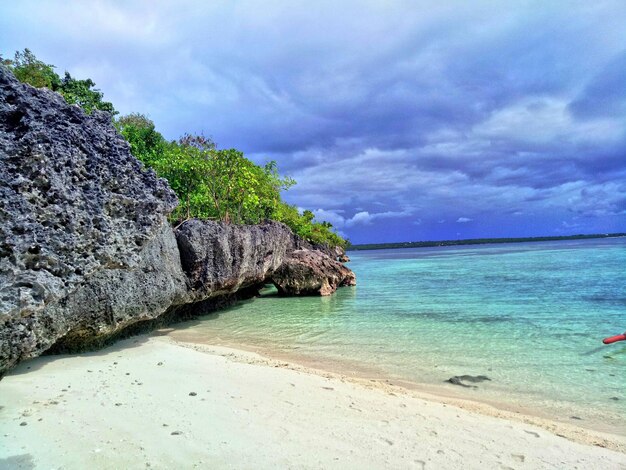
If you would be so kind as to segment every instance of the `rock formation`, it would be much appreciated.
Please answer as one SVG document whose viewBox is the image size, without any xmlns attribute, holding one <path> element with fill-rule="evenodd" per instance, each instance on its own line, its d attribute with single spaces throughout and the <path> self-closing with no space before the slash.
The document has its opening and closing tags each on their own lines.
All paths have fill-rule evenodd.
<svg viewBox="0 0 626 470">
<path fill-rule="evenodd" d="M 129 152 L 129 145 L 114 131 L 109 114 L 97 112 L 88 117 L 79 107 L 68 105 L 60 95 L 45 89 L 40 90 L 18 82 L 3 67 L 0 71 L 0 276 L 0 371 L 20 359 L 38 355 L 71 330 L 89 328 L 93 334 L 122 327 L 137 317 L 162 313 L 172 302 L 186 294 L 186 281 L 179 264 L 177 246 L 165 217 L 178 202 L 165 181 L 148 172 Z M 168 297 L 168 302 L 160 304 L 157 312 L 152 310 L 156 301 L 145 296 L 149 288 L 140 279 L 128 280 L 128 273 L 150 277 L 151 296 Z M 154 277 L 146 274 L 149 269 L 154 271 Z M 158 272 L 169 262 L 166 271 Z"/>
<path fill-rule="evenodd" d="M 178 201 L 166 182 L 146 169 L 132 156 L 128 145 L 115 130 L 108 114 L 97 112 L 87 116 L 79 107 L 69 105 L 56 93 L 19 83 L 6 68 L 0 66 L 0 273 L 0 375 L 20 360 L 39 355 L 56 344 L 74 348 L 96 344 L 99 340 L 113 337 L 129 327 L 204 302 L 276 279 L 283 294 L 330 294 L 337 286 L 350 284 L 351 271 L 333 260 L 340 256 L 331 251 L 332 260 L 296 236 L 284 225 L 274 222 L 253 226 L 235 226 L 212 222 L 188 221 L 175 234 L 166 220 Z M 324 266 L 310 272 L 317 279 L 307 281 L 305 271 L 300 265 L 305 258 Z M 298 281 L 288 282 L 289 271 L 299 276 Z M 327 284 L 320 277 L 328 276 Z"/>
<path fill-rule="evenodd" d="M 238 225 L 192 220 L 183 224 L 176 232 L 183 268 L 189 280 L 189 295 L 194 302 L 220 295 L 232 293 L 240 289 L 274 282 L 281 295 L 331 295 L 338 287 L 356 285 L 355 277 L 352 271 L 326 253 L 329 249 L 324 246 L 324 253 L 297 237 L 282 223 L 270 221 L 257 225 Z"/>
<path fill-rule="evenodd" d="M 243 288 L 264 283 L 276 269 L 280 267 L 294 249 L 294 235 L 285 225 L 277 222 L 268 222 L 258 225 L 234 225 L 222 223 L 192 220 L 183 224 L 177 231 L 177 238 L 181 256 L 182 267 L 189 280 L 189 293 L 194 300 L 201 300 L 218 295 L 231 293 Z"/>
<path fill-rule="evenodd" d="M 351 286 L 356 285 L 356 279 L 353 272 L 342 264 L 319 251 L 313 250 L 295 250 L 270 277 L 278 289 L 279 293 L 293 295 L 308 295 L 315 294 L 328 295 L 333 293 L 339 286 Z"/>
</svg>

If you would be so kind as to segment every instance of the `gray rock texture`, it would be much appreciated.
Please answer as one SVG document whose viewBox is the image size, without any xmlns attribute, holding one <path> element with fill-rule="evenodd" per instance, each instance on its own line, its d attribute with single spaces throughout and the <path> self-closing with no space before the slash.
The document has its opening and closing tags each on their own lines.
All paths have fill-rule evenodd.
<svg viewBox="0 0 626 470">
<path fill-rule="evenodd" d="M 157 228 L 156 232 L 139 253 L 138 262 L 131 266 L 107 268 L 97 271 L 74 291 L 62 300 L 51 305 L 46 311 L 46 315 L 58 331 L 46 332 L 45 337 L 57 338 L 55 346 L 60 351 L 72 351 L 92 348 L 106 343 L 108 339 L 114 337 L 133 324 L 155 319 L 170 309 L 190 302 L 187 286 L 187 280 L 182 270 L 175 236 L 169 224 L 166 223 Z"/>
<path fill-rule="evenodd" d="M 0 66 L 0 283 L 0 376 L 16 363 L 49 350 L 62 351 L 92 348 L 140 325 L 154 325 L 160 319 L 200 313 L 228 304 L 239 295 L 252 295 L 260 285 L 274 281 L 284 295 L 328 295 L 341 285 L 352 285 L 354 274 L 335 260 L 342 255 L 340 250 L 312 246 L 294 235 L 285 225 L 273 221 L 253 226 L 237 226 L 213 222 L 187 221 L 174 233 L 166 218 L 178 201 L 166 182 L 147 170 L 130 154 L 129 146 L 117 133 L 108 114 L 96 112 L 89 117 L 79 107 L 68 105 L 59 94 L 19 83 L 6 68 Z"/>
<path fill-rule="evenodd" d="M 106 311 L 112 325 L 122 324 L 130 320 L 106 302 L 131 295 L 122 291 L 108 297 L 103 284 L 126 273 L 143 273 L 150 253 L 163 247 L 173 259 L 178 258 L 177 248 L 165 217 L 177 204 L 176 197 L 165 181 L 146 171 L 130 153 L 128 144 L 116 133 L 108 114 L 97 112 L 89 116 L 76 106 L 70 106 L 56 93 L 19 83 L 5 68 L 0 67 L 0 239 L 0 371 L 21 359 L 37 355 L 49 348 L 57 339 L 76 327 L 78 318 L 86 324 L 85 315 L 97 316 L 99 311 Z M 185 284 L 179 262 L 178 273 L 168 274 L 168 290 L 177 292 L 172 298 L 183 295 Z M 149 301 L 144 300 L 144 306 L 123 310 L 133 315 L 148 308 Z M 102 329 L 100 324 L 92 324 L 94 330 Z"/>
<path fill-rule="evenodd" d="M 232 293 L 240 289 L 267 282 L 274 271 L 280 267 L 294 250 L 295 238 L 290 229 L 283 224 L 270 221 L 257 225 L 236 225 L 207 221 L 192 220 L 183 224 L 177 231 L 177 237 L 183 269 L 188 277 L 190 286 L 190 296 L 197 301 L 218 295 Z"/>
<path fill-rule="evenodd" d="M 235 225 L 206 221 L 191 220 L 183 224 L 176 232 L 183 268 L 188 277 L 190 285 L 190 296 L 195 302 L 219 295 L 233 293 L 240 289 L 267 283 L 275 283 L 281 295 L 330 295 L 340 286 L 355 285 L 355 277 L 353 272 L 334 258 L 341 256 L 341 249 L 336 251 L 325 247 L 323 252 L 293 234 L 289 228 L 282 223 L 270 221 L 257 225 Z"/>
<path fill-rule="evenodd" d="M 271 276 L 272 281 L 278 289 L 279 293 L 290 295 L 331 295 L 338 287 L 356 285 L 356 279 L 354 273 L 340 262 L 317 250 L 295 250 Z"/>
</svg>

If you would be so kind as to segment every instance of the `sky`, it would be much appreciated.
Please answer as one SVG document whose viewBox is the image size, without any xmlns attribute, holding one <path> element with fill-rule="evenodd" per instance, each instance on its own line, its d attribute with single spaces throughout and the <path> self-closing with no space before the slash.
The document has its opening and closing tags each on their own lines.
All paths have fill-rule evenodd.
<svg viewBox="0 0 626 470">
<path fill-rule="evenodd" d="M 6 58 L 27 47 L 44 61 L 79 78 L 92 78 L 120 113 L 140 112 L 151 118 L 165 138 L 176 139 L 187 131 L 212 137 L 221 148 L 238 148 L 257 163 L 275 159 L 281 172 L 299 183 L 283 195 L 288 202 L 313 211 L 318 220 L 327 220 L 354 243 L 626 232 L 626 1 L 565 1 L 271 1 L 92 1 L 0 0 L 0 53 Z"/>
</svg>

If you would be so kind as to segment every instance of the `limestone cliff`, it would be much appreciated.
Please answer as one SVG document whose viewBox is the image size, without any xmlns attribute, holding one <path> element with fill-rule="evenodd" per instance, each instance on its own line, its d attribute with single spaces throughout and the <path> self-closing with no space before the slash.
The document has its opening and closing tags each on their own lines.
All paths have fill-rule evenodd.
<svg viewBox="0 0 626 470">
<path fill-rule="evenodd" d="M 20 84 L 5 67 L 0 66 L 0 374 L 21 360 L 39 355 L 56 344 L 94 344 L 94 339 L 108 338 L 137 323 L 150 321 L 164 314 L 173 315 L 184 307 L 224 296 L 277 279 L 283 294 L 329 294 L 339 285 L 350 284 L 351 271 L 321 252 L 310 258 L 329 266 L 314 275 L 333 277 L 330 282 L 309 282 L 305 290 L 300 282 L 284 282 L 293 257 L 300 259 L 299 251 L 314 250 L 312 246 L 294 236 L 286 226 L 274 222 L 253 226 L 235 226 L 211 222 L 187 221 L 175 234 L 167 222 L 167 216 L 178 201 L 165 181 L 145 169 L 130 153 L 129 145 L 116 133 L 108 114 L 96 112 L 88 117 L 79 107 L 68 105 L 57 93 Z M 340 254 L 327 249 L 334 258 Z"/>
</svg>

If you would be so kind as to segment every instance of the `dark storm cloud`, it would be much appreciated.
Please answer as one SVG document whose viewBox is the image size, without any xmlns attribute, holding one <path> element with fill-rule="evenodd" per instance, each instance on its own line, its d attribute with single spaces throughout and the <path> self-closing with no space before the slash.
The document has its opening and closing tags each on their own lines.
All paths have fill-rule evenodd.
<svg viewBox="0 0 626 470">
<path fill-rule="evenodd" d="M 574 115 L 583 119 L 593 116 L 605 116 L 609 117 L 619 115 L 623 116 L 626 115 L 626 51 L 623 51 L 601 69 L 598 74 L 593 77 L 585 87 L 583 91 L 570 104 L 570 108 Z"/>
<path fill-rule="evenodd" d="M 285 196 L 296 205 L 313 209 L 356 241 L 546 234 L 551 232 L 625 230 L 626 143 L 626 10 L 622 2 L 435 2 L 187 2 L 163 2 L 13 2 L 0 5 L 0 51 L 5 55 L 28 46 L 43 59 L 80 76 L 91 77 L 122 113 L 137 111 L 148 114 L 169 139 L 188 131 L 209 134 L 222 146 L 241 148 L 256 161 L 277 160 L 280 168 L 300 182 Z"/>
</svg>

